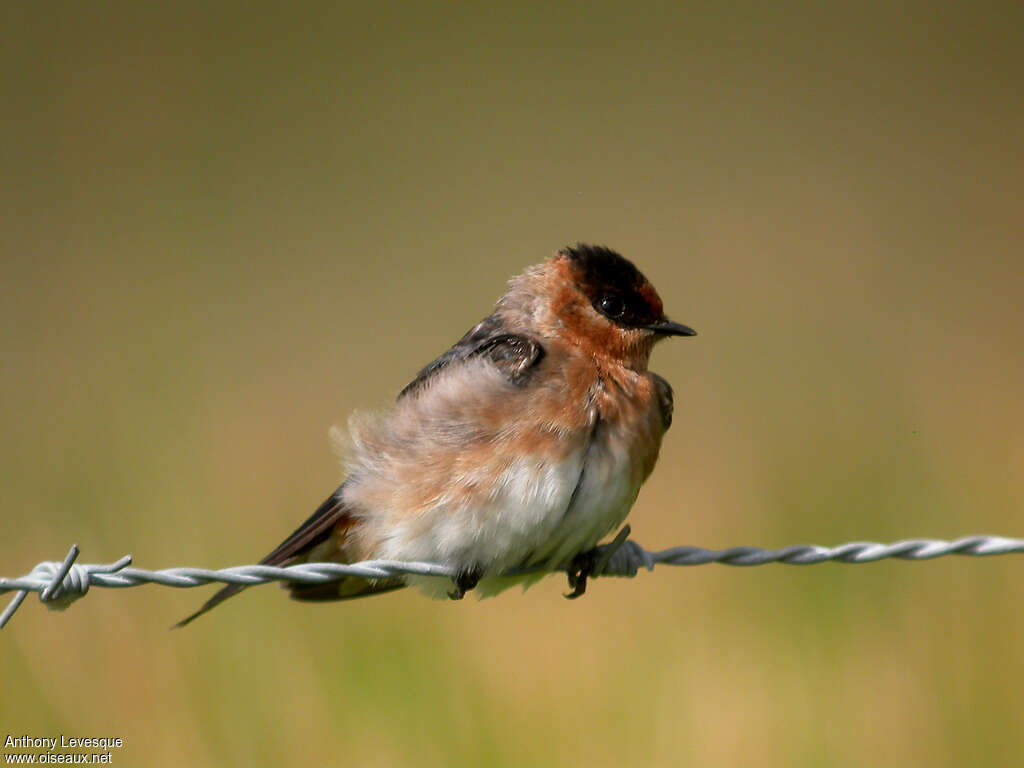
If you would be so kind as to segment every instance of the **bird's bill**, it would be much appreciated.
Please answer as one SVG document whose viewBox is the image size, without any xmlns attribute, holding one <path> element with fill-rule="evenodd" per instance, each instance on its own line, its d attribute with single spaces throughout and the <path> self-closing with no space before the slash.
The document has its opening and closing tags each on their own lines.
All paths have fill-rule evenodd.
<svg viewBox="0 0 1024 768">
<path fill-rule="evenodd" d="M 668 336 L 696 336 L 697 332 L 693 329 L 685 325 L 678 323 L 665 320 L 661 322 L 655 323 L 647 326 L 648 329 L 660 334 Z"/>
</svg>

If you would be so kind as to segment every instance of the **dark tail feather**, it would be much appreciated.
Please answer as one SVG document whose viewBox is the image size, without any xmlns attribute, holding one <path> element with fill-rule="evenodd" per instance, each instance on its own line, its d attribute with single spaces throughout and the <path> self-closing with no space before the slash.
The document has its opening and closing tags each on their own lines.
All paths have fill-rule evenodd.
<svg viewBox="0 0 1024 768">
<path fill-rule="evenodd" d="M 403 588 L 408 585 L 402 580 L 398 579 L 382 580 L 371 582 L 359 577 L 348 577 L 334 581 L 318 584 L 304 584 L 296 583 L 288 585 L 291 598 L 298 601 L 315 602 L 347 600 L 371 596 L 388 592 Z"/>
<path fill-rule="evenodd" d="M 200 616 L 211 610 L 222 602 L 246 588 L 242 585 L 228 585 L 221 589 L 212 597 L 204 603 L 200 609 L 177 623 L 171 629 L 184 627 Z"/>
<path fill-rule="evenodd" d="M 340 497 L 344 484 L 320 505 L 318 509 L 284 541 L 270 553 L 260 561 L 260 565 L 273 565 L 284 566 L 290 564 L 314 547 L 329 537 L 336 524 L 348 515 L 348 511 Z M 227 585 L 221 589 L 195 612 L 176 624 L 173 628 L 183 627 L 229 598 L 245 589 L 244 585 Z"/>
</svg>

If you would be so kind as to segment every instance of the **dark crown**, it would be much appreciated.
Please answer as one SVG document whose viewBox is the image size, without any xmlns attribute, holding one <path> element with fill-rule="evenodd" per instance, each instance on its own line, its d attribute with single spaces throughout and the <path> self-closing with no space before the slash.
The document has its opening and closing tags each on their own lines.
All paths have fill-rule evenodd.
<svg viewBox="0 0 1024 768">
<path fill-rule="evenodd" d="M 576 268 L 580 287 L 597 311 L 606 316 L 614 322 L 625 327 L 644 327 L 662 319 L 663 309 L 661 301 L 653 287 L 641 272 L 628 260 L 616 252 L 606 247 L 578 243 L 559 252 L 571 261 Z M 610 297 L 622 302 L 622 312 L 610 315 L 602 302 Z"/>
</svg>

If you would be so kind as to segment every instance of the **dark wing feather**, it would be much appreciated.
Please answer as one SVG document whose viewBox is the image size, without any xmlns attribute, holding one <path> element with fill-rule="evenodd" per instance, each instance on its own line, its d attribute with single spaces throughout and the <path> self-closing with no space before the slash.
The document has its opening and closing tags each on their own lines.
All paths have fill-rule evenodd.
<svg viewBox="0 0 1024 768">
<path fill-rule="evenodd" d="M 434 376 L 451 364 L 484 355 L 514 383 L 521 384 L 545 354 L 542 346 L 533 338 L 509 332 L 497 316 L 491 315 L 472 329 L 448 351 L 421 370 L 414 380 L 401 391 L 399 399 L 423 390 Z M 314 513 L 274 550 L 261 560 L 259 564 L 283 566 L 292 563 L 329 537 L 336 526 L 350 514 L 341 497 L 343 484 Z M 349 599 L 401 588 L 405 584 L 399 579 L 370 582 L 355 577 L 317 585 L 290 584 L 289 588 L 294 599 L 312 601 Z M 245 588 L 239 585 L 228 585 L 220 590 L 196 612 L 178 623 L 176 627 L 184 626 Z"/>
<path fill-rule="evenodd" d="M 492 314 L 476 325 L 446 352 L 422 369 L 413 380 L 398 395 L 399 400 L 409 395 L 421 392 L 438 373 L 453 363 L 464 361 L 479 355 L 486 355 L 514 382 L 521 383 L 527 374 L 543 357 L 544 350 L 537 341 L 527 336 L 510 332 L 498 315 Z"/>
<path fill-rule="evenodd" d="M 651 374 L 655 382 L 656 391 L 659 401 L 660 410 L 665 430 L 668 430 L 672 423 L 674 404 L 672 388 L 666 380 L 657 374 Z"/>
<path fill-rule="evenodd" d="M 328 538 L 335 525 L 348 513 L 341 496 L 344 483 L 339 488 L 320 505 L 315 512 L 288 537 L 271 552 L 260 561 L 260 565 L 288 565 L 301 555 Z"/>
<path fill-rule="evenodd" d="M 258 563 L 262 565 L 286 566 L 327 538 L 336 524 L 346 516 L 347 510 L 340 497 L 344 484 L 323 502 L 313 514 L 276 548 Z M 176 624 L 175 627 L 182 627 L 244 589 L 243 585 L 228 585 L 217 592 L 197 611 Z"/>
</svg>

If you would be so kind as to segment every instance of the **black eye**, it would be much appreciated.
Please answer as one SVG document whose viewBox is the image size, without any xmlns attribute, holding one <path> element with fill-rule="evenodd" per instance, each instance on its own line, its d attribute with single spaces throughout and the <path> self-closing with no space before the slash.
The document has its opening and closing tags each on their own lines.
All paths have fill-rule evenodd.
<svg viewBox="0 0 1024 768">
<path fill-rule="evenodd" d="M 624 315 L 626 309 L 624 301 L 621 297 L 614 295 L 608 295 L 601 298 L 598 304 L 598 308 L 601 313 L 610 318 L 619 318 Z"/>
</svg>

